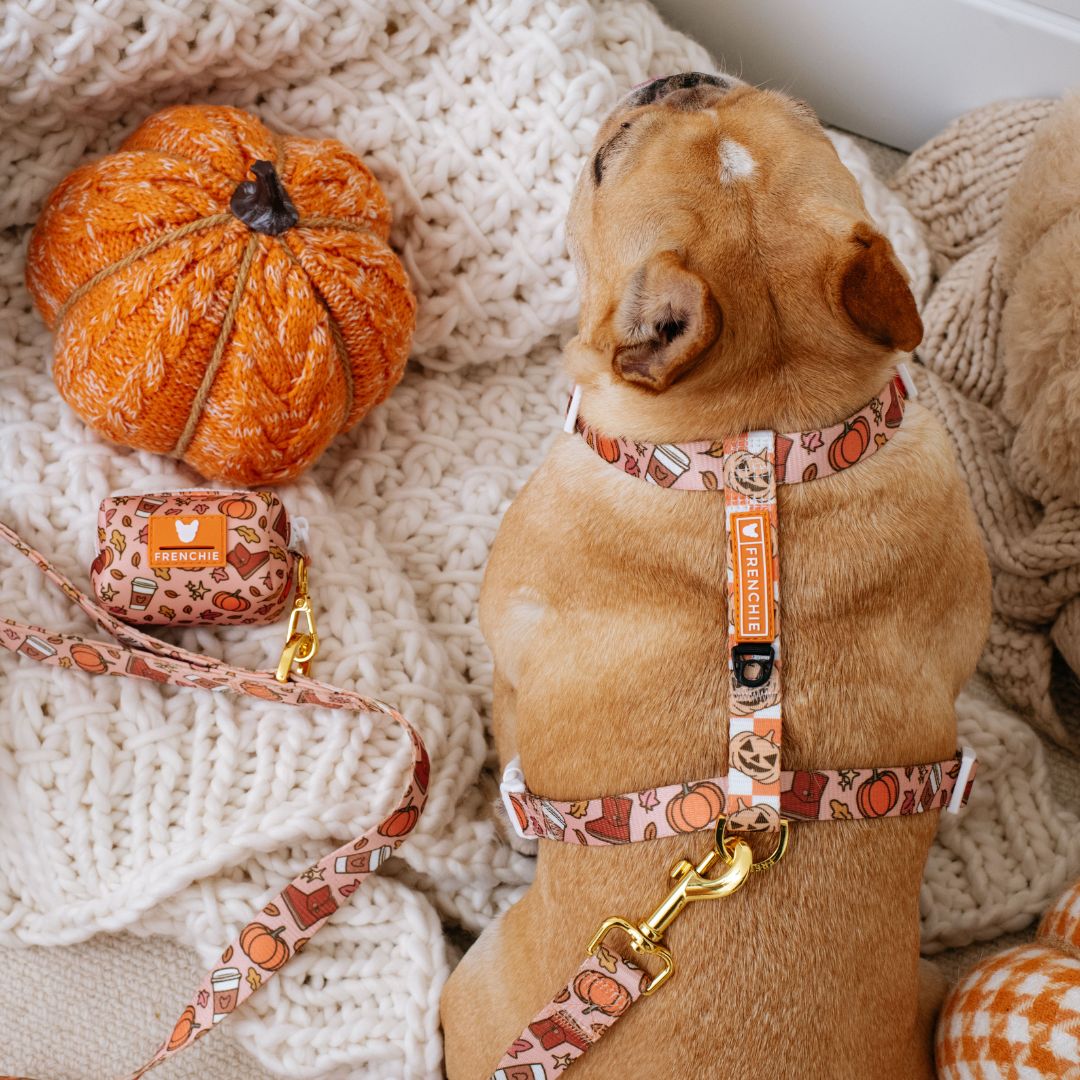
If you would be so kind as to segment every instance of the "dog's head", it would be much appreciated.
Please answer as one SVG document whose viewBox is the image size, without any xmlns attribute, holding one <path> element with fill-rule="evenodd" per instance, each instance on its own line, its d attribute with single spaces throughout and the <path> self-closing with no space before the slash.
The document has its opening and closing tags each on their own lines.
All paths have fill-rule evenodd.
<svg viewBox="0 0 1080 1080">
<path fill-rule="evenodd" d="M 631 92 L 601 126 L 592 153 L 575 187 L 567 235 L 581 284 L 582 304 L 573 375 L 595 388 L 664 396 L 669 406 L 756 388 L 757 397 L 809 397 L 813 408 L 863 393 L 868 379 L 883 378 L 895 351 L 913 349 L 923 330 L 905 275 L 888 241 L 871 223 L 853 175 L 844 167 L 810 107 L 777 92 L 757 89 L 729 77 L 689 73 L 656 80 Z M 756 415 L 748 402 L 746 422 L 770 427 L 768 410 Z"/>
</svg>

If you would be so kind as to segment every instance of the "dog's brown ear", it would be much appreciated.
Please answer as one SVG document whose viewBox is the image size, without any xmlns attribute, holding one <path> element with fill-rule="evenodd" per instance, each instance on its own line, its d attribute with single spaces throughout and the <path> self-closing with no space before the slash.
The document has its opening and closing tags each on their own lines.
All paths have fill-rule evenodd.
<svg viewBox="0 0 1080 1080">
<path fill-rule="evenodd" d="M 676 252 L 663 252 L 642 265 L 634 273 L 614 316 L 615 344 L 612 362 L 615 373 L 626 381 L 661 392 L 693 366 L 719 335 L 722 324 L 721 312 L 705 280 L 685 267 Z"/>
<path fill-rule="evenodd" d="M 876 342 L 892 350 L 911 351 L 922 341 L 923 326 L 905 274 L 888 240 L 864 221 L 854 226 L 849 242 L 852 249 L 842 266 L 839 282 L 840 300 L 846 312 L 863 333 Z"/>
</svg>

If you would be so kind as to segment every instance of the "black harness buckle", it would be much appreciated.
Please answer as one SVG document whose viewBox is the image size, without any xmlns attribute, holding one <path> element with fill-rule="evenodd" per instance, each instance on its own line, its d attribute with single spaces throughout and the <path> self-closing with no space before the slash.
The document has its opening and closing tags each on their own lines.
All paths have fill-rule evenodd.
<svg viewBox="0 0 1080 1080">
<path fill-rule="evenodd" d="M 755 688 L 764 685 L 772 675 L 775 658 L 774 648 L 771 644 L 761 643 L 739 643 L 734 646 L 731 653 L 734 677 L 737 683 L 748 688 Z"/>
</svg>

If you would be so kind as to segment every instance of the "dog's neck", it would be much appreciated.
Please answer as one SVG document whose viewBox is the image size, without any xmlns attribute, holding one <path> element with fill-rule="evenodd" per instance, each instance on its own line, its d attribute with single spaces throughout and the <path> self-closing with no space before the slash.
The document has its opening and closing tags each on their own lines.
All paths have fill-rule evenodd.
<svg viewBox="0 0 1080 1080">
<path fill-rule="evenodd" d="M 693 372 L 660 394 L 630 384 L 596 363 L 596 354 L 587 351 L 576 339 L 566 348 L 566 367 L 573 381 L 582 388 L 582 406 L 590 425 L 597 430 L 653 443 L 674 443 L 721 438 L 756 429 L 807 430 L 839 423 L 866 404 L 889 378 L 901 354 L 878 351 L 850 363 L 847 358 L 829 358 L 813 363 L 787 361 L 759 366 L 744 376 L 719 378 Z"/>
</svg>

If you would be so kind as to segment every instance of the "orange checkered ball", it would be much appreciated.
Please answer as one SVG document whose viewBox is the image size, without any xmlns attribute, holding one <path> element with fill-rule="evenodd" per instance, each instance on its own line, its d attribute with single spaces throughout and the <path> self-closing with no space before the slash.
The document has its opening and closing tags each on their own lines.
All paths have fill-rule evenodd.
<svg viewBox="0 0 1080 1080">
<path fill-rule="evenodd" d="M 1043 918 L 1034 943 L 1006 950 L 977 966 L 954 988 L 944 1005 L 937 1031 L 937 1065 L 941 1080 L 968 1080 L 981 1077 L 1080 1078 L 1080 881 L 1060 897 Z"/>
<path fill-rule="evenodd" d="M 389 393 L 402 376 L 414 327 L 415 303 L 404 268 L 388 246 L 390 208 L 375 178 L 358 158 L 337 141 L 279 136 L 241 109 L 183 105 L 153 115 L 113 154 L 76 169 L 51 194 L 30 240 L 27 284 L 47 324 L 55 331 L 54 378 L 64 399 L 94 430 L 118 443 L 177 457 L 211 479 L 253 485 L 290 480 L 314 462 L 337 433 L 350 427 Z"/>
</svg>

